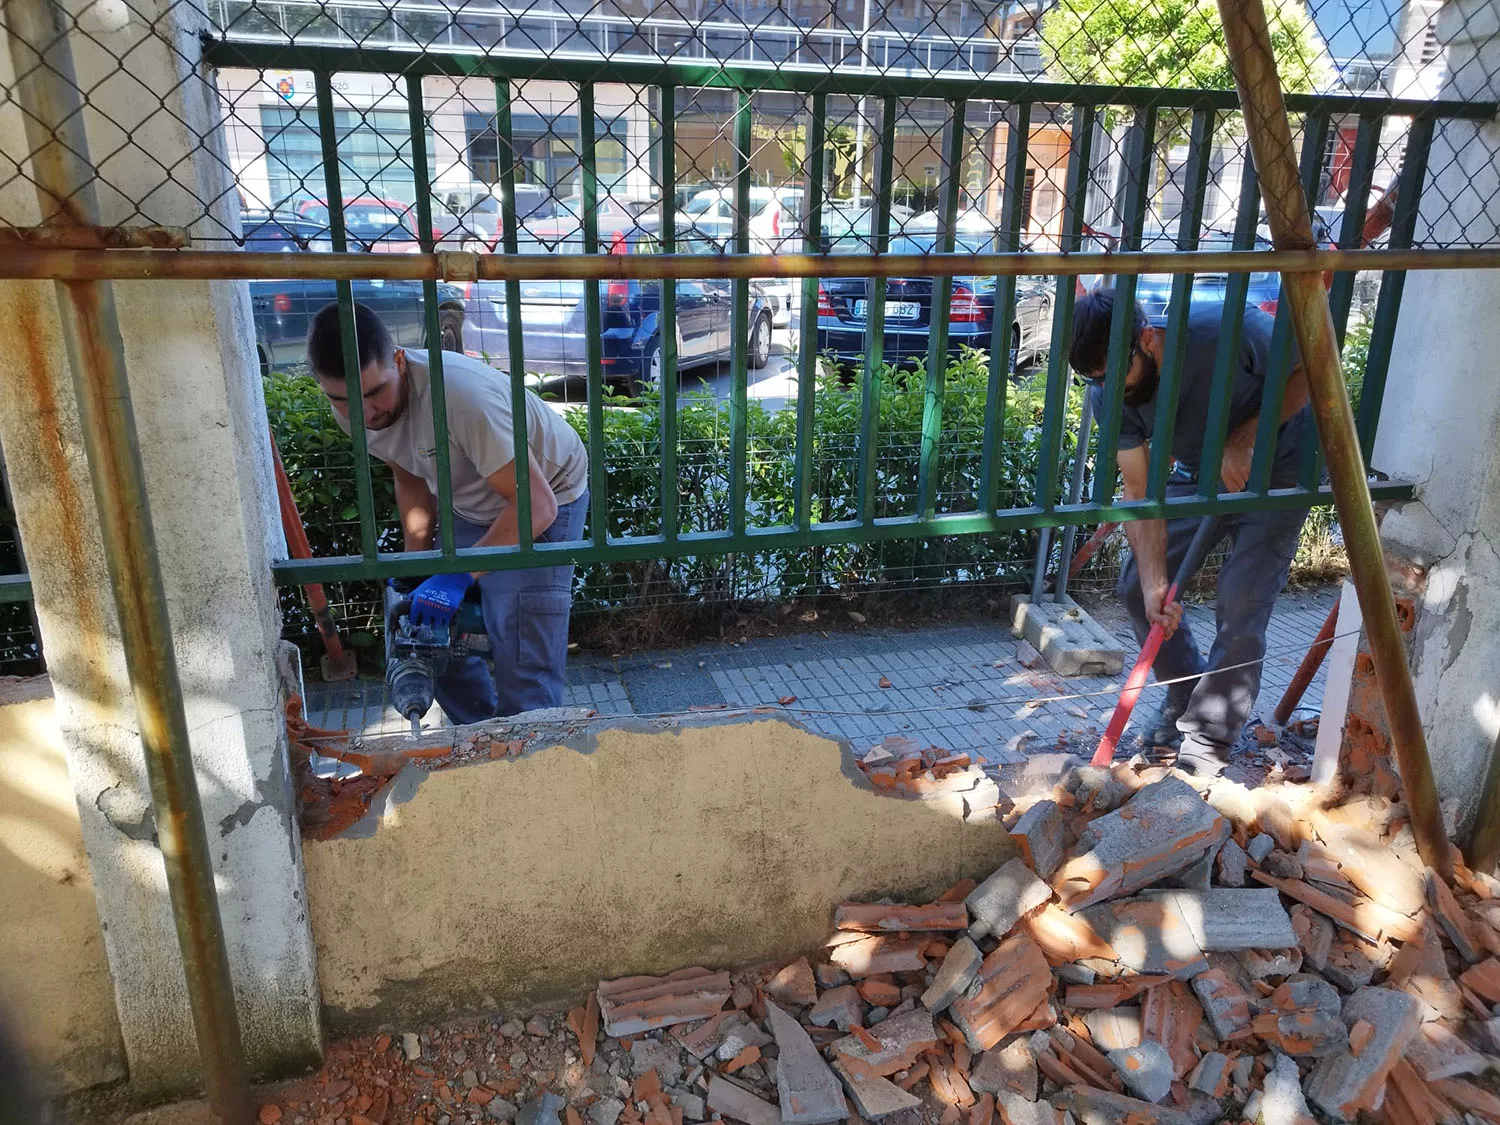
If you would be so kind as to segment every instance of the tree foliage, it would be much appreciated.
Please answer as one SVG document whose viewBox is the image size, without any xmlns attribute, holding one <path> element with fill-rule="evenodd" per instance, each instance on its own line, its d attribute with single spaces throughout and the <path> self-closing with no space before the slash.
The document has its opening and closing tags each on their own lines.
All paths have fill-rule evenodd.
<svg viewBox="0 0 1500 1125">
<path fill-rule="evenodd" d="M 1216 0 L 1061 0 L 1043 18 L 1041 31 L 1047 57 L 1054 58 L 1052 78 L 1079 83 L 1201 89 L 1233 89 L 1234 81 Z M 1310 92 L 1321 83 L 1327 53 L 1302 0 L 1267 0 L 1267 11 L 1274 51 L 1283 87 L 1288 92 Z"/>
</svg>

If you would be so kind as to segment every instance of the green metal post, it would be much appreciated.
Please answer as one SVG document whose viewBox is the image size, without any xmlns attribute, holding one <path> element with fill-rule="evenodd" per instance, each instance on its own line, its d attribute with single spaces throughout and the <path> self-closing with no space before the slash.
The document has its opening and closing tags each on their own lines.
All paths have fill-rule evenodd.
<svg viewBox="0 0 1500 1125">
<path fill-rule="evenodd" d="M 677 304 L 676 280 L 660 279 L 661 385 L 661 419 L 663 536 L 669 543 L 679 535 L 679 512 L 677 394 L 678 387 Z M 661 246 L 664 254 L 676 254 L 675 147 L 675 87 L 663 85 L 660 89 L 659 185 L 662 194 L 661 211 Z"/>
<path fill-rule="evenodd" d="M 737 278 L 732 281 L 731 337 L 730 460 L 730 507 L 731 529 L 737 537 L 745 534 L 747 519 L 748 384 L 749 279 Z M 750 92 L 742 90 L 739 94 L 735 127 L 736 162 L 734 224 L 734 252 L 741 255 L 749 253 L 750 156 L 752 143 L 752 113 Z"/>
<path fill-rule="evenodd" d="M 443 365 L 443 351 L 436 281 L 423 281 L 423 295 L 428 346 L 428 364 L 434 428 L 435 458 L 438 480 L 439 537 L 441 552 L 445 557 L 452 557 L 455 551 L 453 525 L 450 450 Z M 426 121 L 421 77 L 413 75 L 408 77 L 406 85 L 419 244 L 424 253 L 436 249 L 432 225 L 430 176 L 426 141 Z"/>
<path fill-rule="evenodd" d="M 934 514 L 939 486 L 939 460 L 948 350 L 949 322 L 953 281 L 951 275 L 932 278 L 928 326 L 929 344 L 917 492 L 917 510 L 921 515 Z M 955 245 L 958 203 L 962 179 L 962 158 L 965 135 L 965 101 L 951 102 L 935 250 L 940 253 L 953 253 Z"/>
<path fill-rule="evenodd" d="M 876 374 L 883 363 L 885 308 L 888 282 L 885 277 L 876 277 L 869 285 L 865 316 L 865 359 L 862 374 L 859 452 L 858 505 L 860 523 L 867 524 L 875 520 L 880 385 Z M 882 99 L 882 116 L 877 153 L 875 214 L 872 229 L 875 253 L 883 254 L 889 251 L 893 180 L 893 159 L 897 102 L 893 95 Z"/>
<path fill-rule="evenodd" d="M 363 410 L 363 395 L 351 281 L 339 280 L 335 290 L 340 322 L 351 442 L 353 449 L 357 509 L 359 515 L 361 550 L 365 559 L 373 561 L 377 554 L 376 522 Z M 315 98 L 329 218 L 331 247 L 336 252 L 345 252 L 347 244 L 330 72 L 319 71 L 314 74 Z"/>
<path fill-rule="evenodd" d="M 518 542 L 521 552 L 528 552 L 534 545 L 532 532 L 529 441 L 525 384 L 524 327 L 522 320 L 520 282 L 515 278 L 506 278 L 505 292 L 508 363 L 517 490 Z M 518 217 L 515 201 L 516 170 L 518 162 L 513 143 L 511 86 L 507 79 L 495 81 L 497 145 L 501 191 L 501 234 L 504 253 L 518 253 Z"/>
<path fill-rule="evenodd" d="M 584 304 L 587 369 L 587 398 L 590 493 L 590 528 L 593 542 L 601 544 L 608 542 L 607 467 L 605 463 L 601 302 L 599 280 L 590 279 L 585 282 Z M 595 136 L 596 130 L 594 84 L 586 82 L 580 85 L 578 98 L 580 135 L 582 237 L 584 255 L 598 254 L 598 189 Z"/>
<path fill-rule="evenodd" d="M 795 469 L 796 524 L 805 529 L 812 525 L 812 477 L 813 439 L 816 403 L 818 277 L 809 276 L 802 279 Z M 811 98 L 811 119 L 807 133 L 803 253 L 810 255 L 817 253 L 821 239 L 822 200 L 824 184 L 824 145 L 826 114 L 826 95 L 819 93 Z"/>
</svg>

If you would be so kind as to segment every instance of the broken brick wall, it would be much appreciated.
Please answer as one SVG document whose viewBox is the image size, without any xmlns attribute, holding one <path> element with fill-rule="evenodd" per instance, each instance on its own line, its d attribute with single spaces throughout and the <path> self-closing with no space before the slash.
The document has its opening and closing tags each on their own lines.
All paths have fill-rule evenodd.
<svg viewBox="0 0 1500 1125">
<path fill-rule="evenodd" d="M 5 1033 L 24 1054 L 37 1084 L 49 1091 L 68 1091 L 124 1077 L 124 1061 L 114 997 L 80 823 L 62 740 L 54 712 L 51 684 L 46 677 L 20 679 L 0 678 L 0 904 L 0 1015 Z"/>
<path fill-rule="evenodd" d="M 334 839 L 305 842 L 308 899 L 327 1023 L 334 1032 L 371 1027 L 388 1020 L 539 1003 L 580 995 L 599 980 L 697 965 L 738 966 L 810 949 L 824 941 L 836 903 L 887 894 L 920 902 L 965 877 L 984 878 L 1015 851 L 994 812 L 966 817 L 962 801 L 916 799 L 875 792 L 861 774 L 848 748 L 779 718 L 754 721 L 709 721 L 665 731 L 626 725 L 508 759 L 427 772 L 409 765 L 384 792 L 365 819 Z"/>
</svg>

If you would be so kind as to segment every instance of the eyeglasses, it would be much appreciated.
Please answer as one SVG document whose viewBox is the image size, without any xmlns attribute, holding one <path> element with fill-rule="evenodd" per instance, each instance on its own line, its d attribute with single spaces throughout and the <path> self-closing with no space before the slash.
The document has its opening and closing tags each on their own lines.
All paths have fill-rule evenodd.
<svg viewBox="0 0 1500 1125">
<path fill-rule="evenodd" d="M 1102 385 L 1107 377 L 1107 370 L 1092 374 L 1079 373 L 1086 382 L 1097 385 Z M 1135 358 L 1140 352 L 1139 339 L 1132 343 L 1126 362 L 1126 371 L 1127 377 L 1133 365 Z"/>
</svg>

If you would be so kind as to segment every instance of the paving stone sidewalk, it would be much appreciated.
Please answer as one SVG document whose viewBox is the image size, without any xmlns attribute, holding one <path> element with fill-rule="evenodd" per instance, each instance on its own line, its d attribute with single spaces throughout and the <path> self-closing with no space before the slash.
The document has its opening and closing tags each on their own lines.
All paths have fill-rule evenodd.
<svg viewBox="0 0 1500 1125">
<path fill-rule="evenodd" d="M 1115 705 L 1123 677 L 1057 677 L 1043 665 L 1029 671 L 1016 661 L 1017 644 L 1005 620 L 997 619 L 911 630 L 871 627 L 828 633 L 813 632 L 611 657 L 586 653 L 569 662 L 565 702 L 610 715 L 648 715 L 687 711 L 690 707 L 774 705 L 784 696 L 796 696 L 797 718 L 813 731 L 847 739 L 860 750 L 890 734 L 902 734 L 956 751 L 978 751 L 1004 762 L 1009 751 L 1038 752 L 1070 741 L 1075 749 L 1096 740 Z M 1268 654 L 1256 714 L 1267 720 L 1338 595 L 1338 587 L 1286 593 L 1279 599 L 1268 632 Z M 346 684 L 308 684 L 308 716 L 315 725 L 374 733 L 400 733 L 407 724 L 386 705 L 384 682 L 364 679 Z M 1127 669 L 1138 651 L 1120 605 L 1110 599 L 1088 604 L 1096 619 L 1124 641 Z M 1214 633 L 1214 611 L 1212 605 L 1189 605 L 1185 615 L 1205 650 Z M 1314 714 L 1321 705 L 1325 672 L 1321 670 L 1304 696 L 1303 707 Z M 1022 702 L 1062 693 L 1084 697 L 1042 704 Z M 1160 691 L 1147 688 L 1139 708 L 1149 712 Z M 440 719 L 435 707 L 428 722 Z"/>
</svg>

